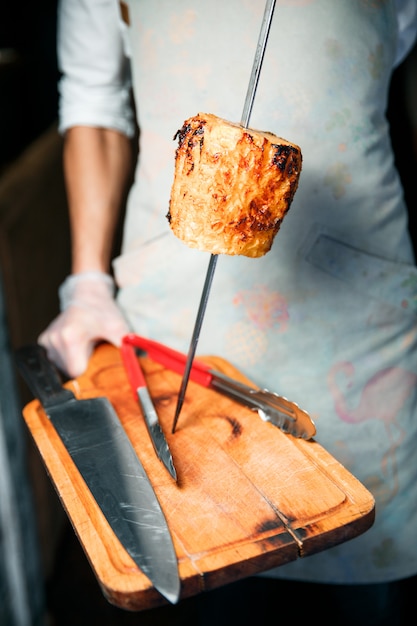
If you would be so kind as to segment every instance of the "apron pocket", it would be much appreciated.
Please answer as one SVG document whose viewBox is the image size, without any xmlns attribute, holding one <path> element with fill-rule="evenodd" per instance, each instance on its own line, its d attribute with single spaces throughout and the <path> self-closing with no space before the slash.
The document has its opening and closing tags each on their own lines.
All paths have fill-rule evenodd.
<svg viewBox="0 0 417 626">
<path fill-rule="evenodd" d="M 326 234 L 319 233 L 306 254 L 306 260 L 314 266 L 348 284 L 351 289 L 361 293 L 365 296 L 369 296 L 403 310 L 417 315 L 417 268 L 412 265 L 392 261 L 372 255 L 367 252 L 348 245 Z"/>
</svg>

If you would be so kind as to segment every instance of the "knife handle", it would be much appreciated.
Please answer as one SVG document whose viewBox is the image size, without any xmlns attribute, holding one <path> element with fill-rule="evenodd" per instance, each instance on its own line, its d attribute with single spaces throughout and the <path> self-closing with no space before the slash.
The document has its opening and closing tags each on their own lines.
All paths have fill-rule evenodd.
<svg viewBox="0 0 417 626">
<path fill-rule="evenodd" d="M 29 344 L 16 350 L 15 355 L 18 368 L 34 396 L 39 399 L 44 408 L 52 407 L 57 404 L 74 398 L 74 394 L 69 390 L 63 387 L 61 378 L 57 369 L 48 358 L 45 348 L 39 344 Z"/>
</svg>

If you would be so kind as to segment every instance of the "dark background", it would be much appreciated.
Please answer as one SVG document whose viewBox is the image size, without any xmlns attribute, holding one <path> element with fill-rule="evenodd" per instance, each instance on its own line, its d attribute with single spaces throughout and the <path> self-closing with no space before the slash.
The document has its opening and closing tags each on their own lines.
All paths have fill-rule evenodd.
<svg viewBox="0 0 417 626">
<path fill-rule="evenodd" d="M 0 161 L 0 172 L 17 157 L 28 145 L 42 134 L 56 119 L 57 111 L 57 90 L 56 86 L 58 75 L 55 47 L 56 31 L 56 0 L 37 0 L 33 2 L 23 0 L 19 2 L 2 2 L 0 9 L 0 122 L 1 126 Z"/>
<path fill-rule="evenodd" d="M 14 348 L 36 339 L 37 335 L 58 312 L 57 290 L 70 268 L 67 210 L 61 164 L 62 142 L 56 131 L 57 107 L 56 0 L 3 2 L 0 11 L 0 267 L 6 296 L 11 344 Z M 111 607 L 102 596 L 86 559 L 51 486 L 36 452 L 28 440 L 28 463 L 38 519 L 34 521 L 38 529 L 50 626 L 140 624 L 180 624 L 193 623 L 193 602 L 144 613 L 140 617 Z M 399 171 L 404 184 L 413 241 L 417 242 L 417 218 L 415 210 L 417 195 L 417 129 L 412 129 L 405 92 L 406 66 L 402 65 L 395 73 L 392 82 L 388 115 L 392 125 L 392 139 Z M 30 399 L 25 388 L 21 386 L 22 405 Z"/>
</svg>

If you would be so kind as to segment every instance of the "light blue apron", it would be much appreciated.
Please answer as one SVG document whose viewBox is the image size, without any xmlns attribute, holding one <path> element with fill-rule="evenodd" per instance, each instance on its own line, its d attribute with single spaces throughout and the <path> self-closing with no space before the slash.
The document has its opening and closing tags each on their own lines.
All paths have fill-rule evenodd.
<svg viewBox="0 0 417 626">
<path fill-rule="evenodd" d="M 385 113 L 388 87 L 396 52 L 396 13 L 392 1 L 283 0 L 277 4 L 250 126 L 273 132 L 299 145 L 303 153 L 303 169 L 296 197 L 270 252 L 260 259 L 220 256 L 198 348 L 199 354 L 216 354 L 227 359 L 255 382 L 289 397 L 311 413 L 317 425 L 317 441 L 363 482 L 376 497 L 376 522 L 370 531 L 347 543 L 272 571 L 270 575 L 321 582 L 380 582 L 417 573 L 417 274 L 407 228 L 407 213 L 393 159 Z M 263 11 L 264 1 L 130 1 L 130 26 L 127 33 L 132 52 L 134 85 L 141 135 L 139 167 L 128 205 L 122 255 L 115 262 L 116 277 L 121 287 L 118 299 L 135 331 L 187 351 L 210 255 L 190 249 L 171 234 L 166 218 L 173 175 L 176 132 L 186 118 L 203 110 L 236 121 L 240 120 Z"/>
</svg>

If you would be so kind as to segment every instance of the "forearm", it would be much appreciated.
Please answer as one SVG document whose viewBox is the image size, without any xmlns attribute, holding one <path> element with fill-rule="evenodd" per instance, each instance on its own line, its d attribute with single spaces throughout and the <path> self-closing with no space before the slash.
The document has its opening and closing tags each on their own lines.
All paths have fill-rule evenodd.
<svg viewBox="0 0 417 626">
<path fill-rule="evenodd" d="M 131 142 L 125 135 L 110 129 L 77 126 L 67 131 L 64 146 L 64 169 L 70 217 L 72 252 L 72 274 L 90 271 L 109 272 L 114 236 L 131 170 L 132 160 Z"/>
</svg>

